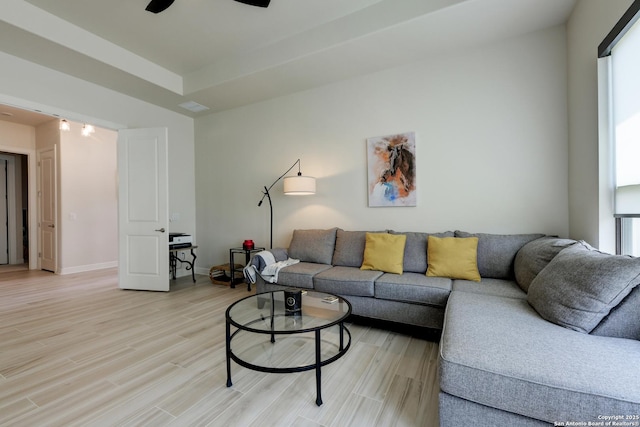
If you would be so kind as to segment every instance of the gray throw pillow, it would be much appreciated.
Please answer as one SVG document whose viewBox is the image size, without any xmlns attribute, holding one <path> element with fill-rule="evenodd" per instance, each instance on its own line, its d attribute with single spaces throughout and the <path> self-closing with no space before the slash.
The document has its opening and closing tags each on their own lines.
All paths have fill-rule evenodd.
<svg viewBox="0 0 640 427">
<path fill-rule="evenodd" d="M 562 250 L 537 276 L 530 285 L 527 299 L 531 306 L 546 320 L 579 332 L 590 333 L 640 282 L 640 258 L 602 253 L 581 241 Z"/>
<path fill-rule="evenodd" d="M 544 237 L 532 241 L 523 246 L 516 255 L 514 265 L 515 278 L 518 284 L 523 291 L 527 292 L 531 283 L 541 270 L 547 266 L 548 264 L 560 251 L 569 246 L 576 243 L 575 240 L 552 237 Z"/>
<path fill-rule="evenodd" d="M 514 279 L 514 261 L 517 253 L 524 245 L 533 240 L 543 237 L 545 234 L 514 234 L 506 235 L 479 233 L 474 234 L 461 231 L 455 231 L 455 236 L 461 238 L 478 237 L 477 259 L 478 269 L 481 277 L 501 279 Z"/>
<path fill-rule="evenodd" d="M 427 246 L 428 236 L 432 235 L 436 237 L 454 237 L 454 233 L 450 231 L 432 234 L 419 232 L 402 232 L 390 231 L 391 234 L 402 235 L 406 235 L 406 239 L 403 263 L 403 271 L 408 272 L 425 273 L 428 267 L 427 252 Z"/>
<path fill-rule="evenodd" d="M 337 229 L 335 248 L 332 265 L 337 266 L 359 267 L 362 265 L 366 238 L 366 231 L 346 231 L 341 229 Z"/>
<path fill-rule="evenodd" d="M 324 264 L 331 264 L 335 245 L 337 227 L 326 230 L 319 230 L 315 229 L 309 230 L 294 230 L 292 239 L 288 251 L 290 257 L 305 262 L 310 262 Z"/>
</svg>

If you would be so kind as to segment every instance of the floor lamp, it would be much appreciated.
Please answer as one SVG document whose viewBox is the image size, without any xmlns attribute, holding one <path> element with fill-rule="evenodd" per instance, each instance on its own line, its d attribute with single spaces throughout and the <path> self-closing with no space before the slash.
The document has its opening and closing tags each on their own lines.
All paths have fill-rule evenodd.
<svg viewBox="0 0 640 427">
<path fill-rule="evenodd" d="M 261 206 L 265 197 L 268 199 L 270 208 L 270 248 L 273 248 L 273 214 L 272 203 L 269 191 L 278 181 L 284 177 L 284 193 L 286 195 L 311 195 L 316 193 L 316 181 L 314 177 L 302 176 L 300 169 L 300 159 L 298 159 L 289 169 L 280 176 L 268 187 L 264 186 L 263 196 L 257 206 Z M 297 164 L 298 166 L 298 171 L 297 176 L 293 176 L 285 177 Z"/>
</svg>

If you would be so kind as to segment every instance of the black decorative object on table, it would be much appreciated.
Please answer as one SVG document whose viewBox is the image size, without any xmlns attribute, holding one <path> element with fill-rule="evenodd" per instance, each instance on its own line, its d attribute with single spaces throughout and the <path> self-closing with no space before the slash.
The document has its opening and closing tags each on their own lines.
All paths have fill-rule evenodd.
<svg viewBox="0 0 640 427">
<path fill-rule="evenodd" d="M 302 305 L 302 291 L 299 289 L 287 289 L 284 291 L 285 303 L 285 315 L 290 316 L 301 315 Z"/>
</svg>

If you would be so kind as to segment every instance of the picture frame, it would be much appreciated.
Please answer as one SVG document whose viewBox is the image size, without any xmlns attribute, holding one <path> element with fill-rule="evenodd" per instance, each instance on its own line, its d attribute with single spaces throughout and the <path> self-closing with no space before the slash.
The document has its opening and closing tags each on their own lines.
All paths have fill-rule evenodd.
<svg viewBox="0 0 640 427">
<path fill-rule="evenodd" d="M 412 207 L 417 206 L 416 157 L 416 143 L 415 132 L 407 132 L 398 134 L 367 138 L 368 190 L 368 207 Z"/>
</svg>

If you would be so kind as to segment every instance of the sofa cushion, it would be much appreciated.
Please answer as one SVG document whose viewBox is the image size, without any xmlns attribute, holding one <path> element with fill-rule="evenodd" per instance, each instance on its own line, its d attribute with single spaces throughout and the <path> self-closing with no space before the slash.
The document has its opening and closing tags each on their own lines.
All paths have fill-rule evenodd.
<svg viewBox="0 0 640 427">
<path fill-rule="evenodd" d="M 402 235 L 394 235 L 386 233 L 371 233 L 367 232 L 366 237 L 363 261 L 361 268 L 363 270 L 377 270 L 390 273 L 403 274 L 403 267 L 404 249 L 406 240 L 406 236 Z"/>
<path fill-rule="evenodd" d="M 390 231 L 391 234 L 405 235 L 407 240 L 405 246 L 403 265 L 403 271 L 406 272 L 425 273 L 428 267 L 427 252 L 427 244 L 428 236 L 431 235 L 438 237 L 454 237 L 454 233 L 450 231 L 441 233 L 433 233 L 433 234 L 418 232 L 402 232 Z"/>
<path fill-rule="evenodd" d="M 556 421 L 598 421 L 598 415 L 611 414 L 640 414 L 640 369 L 620 369 L 621 366 L 633 367 L 640 366 L 640 342 L 581 334 L 545 321 L 522 299 L 506 298 L 453 291 L 448 301 L 440 347 L 440 386 L 442 391 L 476 403 L 552 423 Z"/>
<path fill-rule="evenodd" d="M 577 242 L 575 240 L 552 237 L 542 237 L 542 238 L 534 240 L 526 244 L 520 249 L 516 255 L 514 263 L 514 271 L 516 280 L 519 286 L 527 293 L 530 285 L 533 280 L 542 269 L 563 249 Z"/>
<path fill-rule="evenodd" d="M 278 275 L 278 285 L 309 289 L 313 289 L 313 277 L 317 274 L 331 268 L 331 266 L 326 264 L 309 263 L 305 262 L 300 262 L 281 269 Z"/>
<path fill-rule="evenodd" d="M 337 228 L 335 249 L 333 254 L 332 265 L 337 266 L 359 267 L 362 265 L 366 236 L 366 231 L 347 231 Z"/>
<path fill-rule="evenodd" d="M 429 263 L 426 275 L 433 277 L 448 277 L 454 279 L 463 279 L 476 281 L 480 281 L 480 277 L 477 266 L 477 251 L 478 237 L 464 238 L 447 237 L 441 238 L 429 235 L 427 249 Z"/>
<path fill-rule="evenodd" d="M 640 317 L 638 313 L 640 309 L 640 285 L 634 288 L 631 292 L 622 302 L 612 309 L 610 313 L 595 327 L 591 334 L 595 335 L 640 340 Z"/>
<path fill-rule="evenodd" d="M 602 253 L 592 248 L 584 242 L 579 242 L 561 251 L 537 276 L 530 285 L 527 300 L 543 318 L 570 329 L 585 333 L 591 332 L 603 319 L 616 306 L 640 283 L 640 258 Z"/>
<path fill-rule="evenodd" d="M 376 298 L 396 301 L 416 303 L 442 307 L 446 306 L 447 299 L 451 290 L 451 279 L 440 277 L 428 277 L 420 273 L 405 272 L 403 275 L 385 273 L 374 281 L 374 292 Z"/>
<path fill-rule="evenodd" d="M 457 291 L 476 293 L 511 298 L 527 299 L 527 294 L 521 290 L 515 281 L 502 279 L 483 278 L 481 283 L 465 280 L 454 280 L 452 284 L 452 290 Z"/>
<path fill-rule="evenodd" d="M 381 271 L 367 270 L 360 270 L 359 268 L 338 266 L 335 266 L 314 276 L 313 282 L 315 290 L 340 295 L 349 295 L 374 297 L 374 281 L 383 274 Z"/>
<path fill-rule="evenodd" d="M 294 230 L 292 239 L 289 248 L 289 256 L 300 261 L 325 264 L 331 264 L 334 252 L 337 228 L 333 228 L 326 230 L 319 230 L 315 229 L 309 230 Z"/>
<path fill-rule="evenodd" d="M 514 279 L 513 265 L 517 253 L 526 243 L 544 236 L 544 234 L 518 234 L 506 235 L 479 233 L 469 233 L 461 231 L 455 231 L 456 237 L 466 238 L 467 237 L 478 237 L 478 269 L 481 276 L 486 277 L 502 279 Z"/>
</svg>

